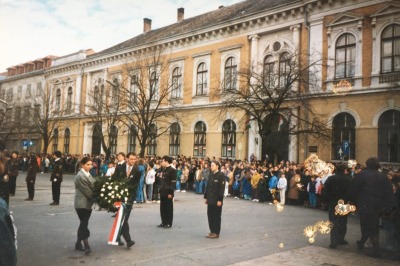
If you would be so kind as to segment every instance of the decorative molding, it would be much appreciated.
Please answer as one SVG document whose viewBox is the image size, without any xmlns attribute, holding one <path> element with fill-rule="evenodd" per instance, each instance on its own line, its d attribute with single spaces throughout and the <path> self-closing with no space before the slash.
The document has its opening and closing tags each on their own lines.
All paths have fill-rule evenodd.
<svg viewBox="0 0 400 266">
<path fill-rule="evenodd" d="M 244 46 L 241 44 L 237 45 L 236 45 L 225 47 L 218 49 L 219 52 L 223 52 L 232 50 L 239 49 Z"/>
<path fill-rule="evenodd" d="M 376 17 L 385 16 L 391 15 L 396 13 L 400 13 L 400 4 L 396 1 L 391 1 L 388 3 L 382 8 L 376 11 L 369 16 L 375 19 Z"/>
<path fill-rule="evenodd" d="M 333 27 L 341 25 L 346 24 L 357 22 L 359 24 L 357 25 L 362 25 L 363 16 L 352 12 L 345 12 L 339 14 L 328 23 L 327 24 L 328 27 Z"/>
</svg>

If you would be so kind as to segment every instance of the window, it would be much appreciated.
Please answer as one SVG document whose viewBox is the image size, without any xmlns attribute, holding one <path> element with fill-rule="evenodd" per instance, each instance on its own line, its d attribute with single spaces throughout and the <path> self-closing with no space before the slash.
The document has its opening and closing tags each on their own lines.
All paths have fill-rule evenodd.
<svg viewBox="0 0 400 266">
<path fill-rule="evenodd" d="M 41 96 L 42 94 L 42 83 L 40 82 L 37 83 L 36 92 L 36 96 Z"/>
<path fill-rule="evenodd" d="M 14 117 L 14 121 L 17 123 L 19 123 L 21 119 L 21 107 L 16 107 L 15 110 Z"/>
<path fill-rule="evenodd" d="M 116 77 L 113 81 L 112 88 L 112 103 L 111 103 L 114 108 L 118 108 L 119 102 L 119 92 L 120 86 L 119 82 L 117 78 Z"/>
<path fill-rule="evenodd" d="M 130 90 L 130 99 L 131 103 L 132 103 L 136 104 L 138 101 L 138 94 L 139 88 L 138 77 L 137 75 L 133 75 L 131 79 Z"/>
<path fill-rule="evenodd" d="M 136 144 L 137 132 L 135 126 L 131 125 L 129 130 L 128 141 L 128 152 L 135 152 Z"/>
<path fill-rule="evenodd" d="M 207 77 L 208 71 L 205 63 L 200 63 L 197 69 L 196 91 L 196 96 L 207 95 Z"/>
<path fill-rule="evenodd" d="M 73 92 L 72 87 L 69 87 L 68 90 L 67 100 L 67 104 L 66 108 L 67 110 L 71 110 L 72 108 L 72 98 Z"/>
<path fill-rule="evenodd" d="M 268 56 L 264 58 L 263 76 L 264 88 L 269 89 L 273 88 L 275 84 L 274 83 L 274 78 L 273 80 L 274 74 L 274 70 L 275 64 L 274 60 L 272 56 Z"/>
<path fill-rule="evenodd" d="M 22 86 L 18 86 L 17 95 L 17 100 L 20 100 L 22 95 Z"/>
<path fill-rule="evenodd" d="M 206 126 L 204 122 L 199 121 L 199 122 L 196 123 L 194 130 L 194 156 L 205 156 L 206 154 Z"/>
<path fill-rule="evenodd" d="M 6 101 L 9 103 L 13 101 L 13 88 L 9 88 L 7 92 L 7 97 Z"/>
<path fill-rule="evenodd" d="M 394 110 L 390 110 L 383 113 L 380 117 L 378 123 L 378 155 L 379 161 L 383 162 L 387 162 L 398 163 L 400 160 L 400 111 Z"/>
<path fill-rule="evenodd" d="M 396 72 L 400 70 L 400 25 L 393 25 L 388 26 L 382 33 L 381 56 L 381 69 L 382 73 Z"/>
<path fill-rule="evenodd" d="M 336 43 L 335 60 L 336 64 L 335 71 L 335 79 L 340 79 L 351 78 L 354 76 L 355 72 L 356 48 L 356 41 L 355 37 L 351 34 L 346 33 L 339 37 Z"/>
<path fill-rule="evenodd" d="M 226 62 L 225 64 L 224 75 L 224 89 L 227 91 L 232 90 L 236 90 L 237 88 L 237 66 L 234 57 L 229 57 Z"/>
<path fill-rule="evenodd" d="M 156 100 L 157 98 L 158 80 L 157 74 L 154 70 L 152 73 L 151 71 L 150 81 L 150 85 L 149 94 L 150 92 L 149 99 L 152 100 Z"/>
<path fill-rule="evenodd" d="M 173 69 L 172 78 L 172 85 L 171 98 L 181 98 L 182 80 L 182 76 L 181 71 L 179 67 L 177 67 Z"/>
<path fill-rule="evenodd" d="M 32 124 L 32 122 L 30 110 L 30 106 L 25 106 L 24 109 L 23 116 L 21 120 L 24 125 L 28 125 Z"/>
<path fill-rule="evenodd" d="M 5 100 L 5 89 L 0 89 L 0 98 L 1 100 Z"/>
<path fill-rule="evenodd" d="M 61 107 L 61 90 L 59 89 L 57 89 L 56 94 L 55 104 L 56 110 L 54 111 L 59 111 Z"/>
<path fill-rule="evenodd" d="M 151 124 L 149 128 L 149 130 L 150 144 L 148 145 L 147 154 L 150 155 L 156 155 L 157 139 L 157 128 L 155 124 Z"/>
<path fill-rule="evenodd" d="M 279 62 L 279 86 L 282 87 L 286 86 L 288 82 L 290 79 L 290 68 L 289 63 L 290 59 L 289 58 L 289 54 L 285 52 L 280 55 Z"/>
<path fill-rule="evenodd" d="M 66 128 L 68 129 L 65 129 L 64 136 L 64 153 L 68 154 L 69 152 L 70 136 L 70 129 Z"/>
<path fill-rule="evenodd" d="M 176 156 L 180 154 L 180 125 L 177 123 L 173 123 L 170 128 L 170 136 L 169 151 L 169 155 L 172 156 Z"/>
<path fill-rule="evenodd" d="M 53 142 L 52 149 L 53 154 L 56 150 L 57 152 L 58 144 L 58 129 L 56 128 L 55 130 L 54 128 L 52 142 Z"/>
<path fill-rule="evenodd" d="M 10 123 L 12 118 L 12 110 L 11 108 L 7 108 L 6 111 L 5 115 L 5 119 L 7 123 Z"/>
<path fill-rule="evenodd" d="M 25 98 L 30 98 L 31 96 L 31 84 L 27 84 L 27 90 L 26 88 Z"/>
<path fill-rule="evenodd" d="M 332 131 L 332 160 L 341 160 L 346 155 L 342 154 L 341 156 L 339 151 L 341 148 L 343 153 L 343 145 L 345 141 L 349 143 L 350 147 L 349 150 L 348 159 L 354 159 L 356 155 L 355 152 L 355 129 L 356 123 L 354 117 L 348 113 L 344 112 L 339 114 L 335 116 L 333 120 Z"/>
<path fill-rule="evenodd" d="M 37 119 L 41 117 L 41 108 L 40 110 L 41 106 L 38 104 L 37 103 L 34 107 L 34 114 L 33 114 L 36 120 Z"/>
<path fill-rule="evenodd" d="M 234 121 L 229 119 L 224 122 L 222 128 L 222 153 L 221 153 L 223 157 L 235 157 L 236 143 L 236 125 Z"/>
<path fill-rule="evenodd" d="M 111 154 L 116 154 L 117 152 L 117 146 L 118 134 L 118 130 L 116 126 L 114 125 L 113 124 L 110 128 L 110 146 L 110 150 Z"/>
</svg>

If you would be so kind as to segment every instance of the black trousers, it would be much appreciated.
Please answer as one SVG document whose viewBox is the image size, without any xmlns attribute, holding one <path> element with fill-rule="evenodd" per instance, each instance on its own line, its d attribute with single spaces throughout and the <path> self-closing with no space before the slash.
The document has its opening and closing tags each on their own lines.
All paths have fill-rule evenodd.
<svg viewBox="0 0 400 266">
<path fill-rule="evenodd" d="M 28 181 L 27 183 L 27 187 L 28 193 L 29 198 L 33 199 L 34 197 L 35 187 L 35 183 L 33 182 Z"/>
<path fill-rule="evenodd" d="M 83 209 L 76 209 L 76 211 L 80 221 L 80 224 L 77 233 L 77 237 L 78 241 L 84 240 L 89 238 L 90 234 L 90 232 L 88 228 L 89 219 L 93 210 L 85 209 L 81 208 Z"/>
<path fill-rule="evenodd" d="M 212 233 L 214 233 L 218 235 L 220 234 L 221 226 L 221 222 L 222 206 L 212 205 L 206 205 L 208 206 L 207 209 L 208 221 L 211 234 Z"/>
<path fill-rule="evenodd" d="M 379 239 L 379 214 L 377 213 L 368 213 L 370 214 L 359 213 L 360 217 L 360 222 L 361 232 L 362 236 L 360 242 L 365 243 L 368 238 L 378 237 Z"/>
<path fill-rule="evenodd" d="M 162 223 L 163 224 L 172 226 L 173 218 L 173 199 L 169 199 L 168 197 L 160 196 L 160 212 Z"/>
<path fill-rule="evenodd" d="M 130 214 L 132 209 L 132 205 L 127 203 L 125 211 L 125 215 L 123 223 L 121 230 L 121 234 L 124 238 L 127 243 L 131 241 L 132 240 L 130 234 L 130 230 L 128 221 L 129 221 Z"/>
<path fill-rule="evenodd" d="M 14 176 L 10 175 L 9 178 L 9 193 L 13 195 L 15 195 L 16 189 L 16 182 L 17 176 Z"/>
<path fill-rule="evenodd" d="M 329 219 L 331 222 L 333 226 L 330 232 L 331 244 L 336 246 L 337 245 L 345 240 L 345 236 L 347 232 L 347 221 L 348 217 L 347 215 L 343 216 L 335 215 L 335 206 L 330 205 L 328 210 L 329 214 Z"/>
<path fill-rule="evenodd" d="M 52 191 L 53 201 L 57 203 L 59 203 L 60 199 L 60 194 L 61 182 L 52 182 Z"/>
</svg>

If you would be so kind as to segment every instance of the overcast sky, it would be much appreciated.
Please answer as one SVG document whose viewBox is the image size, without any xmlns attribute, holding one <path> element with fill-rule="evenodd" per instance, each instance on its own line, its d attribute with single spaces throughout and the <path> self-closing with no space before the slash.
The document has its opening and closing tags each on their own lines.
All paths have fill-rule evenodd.
<svg viewBox="0 0 400 266">
<path fill-rule="evenodd" d="M 0 0 L 0 72 L 6 71 L 7 67 L 44 57 L 48 55 L 62 56 L 84 49 L 91 48 L 97 52 L 131 38 L 142 33 L 143 29 L 143 18 L 148 18 L 152 20 L 152 30 L 177 22 L 177 9 L 181 7 L 185 8 L 185 19 L 216 9 L 221 5 L 225 6 L 240 2 L 243 0 Z"/>
</svg>

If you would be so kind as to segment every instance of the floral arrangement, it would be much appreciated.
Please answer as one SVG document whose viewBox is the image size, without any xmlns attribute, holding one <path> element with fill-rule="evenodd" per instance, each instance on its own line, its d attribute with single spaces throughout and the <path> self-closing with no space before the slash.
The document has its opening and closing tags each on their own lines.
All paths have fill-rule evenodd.
<svg viewBox="0 0 400 266">
<path fill-rule="evenodd" d="M 116 181 L 112 180 L 108 177 L 99 177 L 96 181 L 94 189 L 94 196 L 96 204 L 98 204 L 100 208 L 103 208 L 109 211 L 115 211 L 116 209 L 114 205 L 115 202 L 122 202 L 126 203 L 129 202 L 134 193 L 132 193 L 133 187 L 129 186 L 123 181 Z"/>
</svg>

